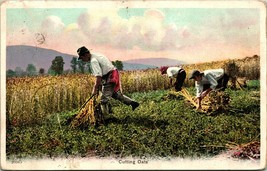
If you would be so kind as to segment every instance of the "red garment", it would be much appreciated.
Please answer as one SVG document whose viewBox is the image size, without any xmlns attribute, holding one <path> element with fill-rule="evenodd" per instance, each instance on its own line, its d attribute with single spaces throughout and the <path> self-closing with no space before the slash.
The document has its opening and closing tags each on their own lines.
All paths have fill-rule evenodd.
<svg viewBox="0 0 267 171">
<path fill-rule="evenodd" d="M 114 70 L 113 70 L 109 77 L 109 82 L 114 83 L 115 83 L 114 92 L 118 92 L 116 91 L 120 90 L 120 80 L 119 73 L 117 69 L 116 69 Z"/>
<path fill-rule="evenodd" d="M 160 69 L 162 76 L 165 72 L 166 74 L 166 72 L 168 68 L 168 66 L 162 66 Z"/>
</svg>

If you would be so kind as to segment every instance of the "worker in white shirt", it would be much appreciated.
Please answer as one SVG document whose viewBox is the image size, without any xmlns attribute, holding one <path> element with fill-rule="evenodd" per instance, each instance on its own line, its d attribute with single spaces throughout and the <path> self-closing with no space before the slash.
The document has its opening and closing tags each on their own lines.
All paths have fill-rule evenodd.
<svg viewBox="0 0 267 171">
<path fill-rule="evenodd" d="M 174 84 L 175 90 L 177 91 L 181 91 L 181 89 L 183 85 L 184 81 L 186 77 L 186 73 L 185 70 L 179 67 L 174 67 L 162 66 L 160 69 L 162 75 L 167 74 L 167 75 L 170 79 L 170 83 L 172 86 L 172 79 L 176 79 L 175 83 Z"/>
<path fill-rule="evenodd" d="M 120 101 L 127 105 L 131 105 L 133 110 L 139 106 L 139 103 L 122 94 L 120 87 L 121 87 L 119 73 L 118 71 L 108 58 L 105 56 L 100 54 L 96 54 L 90 53 L 90 52 L 87 48 L 83 46 L 77 50 L 79 57 L 78 59 L 83 61 L 86 62 L 90 62 L 92 73 L 96 78 L 92 92 L 92 95 L 98 94 L 97 93 L 102 84 L 101 108 L 103 113 L 105 114 L 110 112 L 112 111 L 108 108 L 111 107 L 108 102 L 111 97 Z"/>
<path fill-rule="evenodd" d="M 198 110 L 202 108 L 201 105 L 201 101 L 210 91 L 215 90 L 220 90 L 224 91 L 226 89 L 228 81 L 229 81 L 229 77 L 224 71 L 224 69 L 213 69 L 209 70 L 206 70 L 202 72 L 201 72 L 197 70 L 193 70 L 191 74 L 189 79 L 194 79 L 195 81 L 196 91 L 196 95 L 198 107 L 197 108 Z"/>
</svg>

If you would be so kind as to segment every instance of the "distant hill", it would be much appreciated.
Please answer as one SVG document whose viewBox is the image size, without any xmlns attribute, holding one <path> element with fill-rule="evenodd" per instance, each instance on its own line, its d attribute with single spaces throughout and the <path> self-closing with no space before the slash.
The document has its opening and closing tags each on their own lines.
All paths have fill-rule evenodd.
<svg viewBox="0 0 267 171">
<path fill-rule="evenodd" d="M 139 70 L 151 68 L 157 68 L 157 66 L 150 65 L 136 64 L 131 63 L 123 62 L 123 70 Z"/>
<path fill-rule="evenodd" d="M 28 64 L 33 64 L 35 65 L 37 70 L 41 68 L 43 68 L 47 71 L 51 65 L 52 64 L 52 60 L 57 56 L 62 56 L 64 60 L 65 64 L 64 65 L 64 69 L 69 69 L 70 67 L 70 62 L 74 56 L 74 55 L 67 54 L 63 53 L 53 50 L 30 46 L 18 45 L 20 46 L 7 46 L 6 53 L 7 53 L 6 58 L 6 68 L 14 70 L 16 67 L 20 67 L 24 70 L 25 70 Z"/>
<path fill-rule="evenodd" d="M 7 46 L 6 51 L 7 52 L 6 59 L 6 66 L 7 70 L 10 69 L 15 70 L 16 67 L 20 67 L 25 71 L 28 64 L 33 64 L 35 65 L 37 70 L 41 69 L 39 68 L 44 68 L 46 72 L 47 72 L 52 63 L 52 60 L 57 56 L 62 56 L 64 60 L 65 64 L 64 65 L 64 70 L 71 69 L 70 65 L 72 65 L 70 63 L 73 57 L 77 57 L 77 55 L 74 55 L 62 53 L 54 50 L 37 47 L 22 45 L 18 45 L 16 46 Z M 136 59 L 132 60 L 122 61 L 124 66 L 124 70 L 138 70 L 143 69 L 154 68 L 162 66 L 169 66 L 180 65 L 184 63 L 184 62 L 172 59 L 160 58 L 150 58 L 146 59 Z"/>
<path fill-rule="evenodd" d="M 149 65 L 158 67 L 165 66 L 178 66 L 186 63 L 184 61 L 174 60 L 176 59 L 162 58 L 147 58 L 143 59 L 136 59 L 123 61 L 125 62 L 133 64 L 138 64 Z"/>
</svg>

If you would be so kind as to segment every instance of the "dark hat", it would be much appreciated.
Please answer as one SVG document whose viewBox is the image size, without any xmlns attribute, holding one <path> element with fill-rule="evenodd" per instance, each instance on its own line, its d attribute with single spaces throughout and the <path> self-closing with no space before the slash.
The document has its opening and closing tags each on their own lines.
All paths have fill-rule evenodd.
<svg viewBox="0 0 267 171">
<path fill-rule="evenodd" d="M 160 68 L 161 74 L 163 74 L 167 71 L 168 67 L 167 66 L 163 66 Z"/>
<path fill-rule="evenodd" d="M 80 60 L 80 57 L 86 53 L 89 53 L 89 50 L 84 46 L 80 47 L 77 51 L 77 52 L 79 56 L 78 60 L 79 58 Z"/>
<path fill-rule="evenodd" d="M 196 77 L 197 76 L 201 75 L 200 71 L 196 70 L 193 70 L 191 73 L 190 77 L 188 78 L 191 79 L 192 79 Z"/>
</svg>

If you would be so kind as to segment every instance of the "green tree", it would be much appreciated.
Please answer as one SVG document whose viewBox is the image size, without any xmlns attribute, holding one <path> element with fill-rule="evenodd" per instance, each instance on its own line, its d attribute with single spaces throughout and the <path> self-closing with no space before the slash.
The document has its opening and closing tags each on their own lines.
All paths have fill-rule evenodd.
<svg viewBox="0 0 267 171">
<path fill-rule="evenodd" d="M 56 73 L 54 74 L 59 75 L 63 73 L 64 68 L 64 64 L 65 64 L 62 56 L 56 56 L 54 60 L 52 62 L 51 69 Z"/>
<path fill-rule="evenodd" d="M 78 66 L 79 70 L 81 73 L 85 73 L 85 68 L 86 62 L 84 62 L 80 60 L 78 62 Z"/>
<path fill-rule="evenodd" d="M 21 67 L 17 67 L 15 68 L 16 76 L 21 76 L 19 77 L 24 76 L 28 74 L 21 68 Z"/>
<path fill-rule="evenodd" d="M 26 72 L 28 76 L 32 76 L 37 75 L 36 67 L 32 64 L 28 64 L 27 69 L 26 67 Z"/>
<path fill-rule="evenodd" d="M 73 57 L 71 61 L 71 67 L 73 71 L 73 73 L 76 73 L 77 72 L 77 68 L 78 62 L 76 57 Z"/>
<path fill-rule="evenodd" d="M 47 72 L 50 76 L 51 75 L 55 76 L 56 74 L 56 72 L 50 67 Z"/>
<path fill-rule="evenodd" d="M 16 72 L 10 69 L 9 68 L 6 72 L 6 76 L 8 77 L 12 77 L 16 76 Z"/>
<path fill-rule="evenodd" d="M 122 61 L 116 60 L 117 61 L 112 61 L 112 64 L 119 70 L 123 70 L 123 65 Z"/>
</svg>

